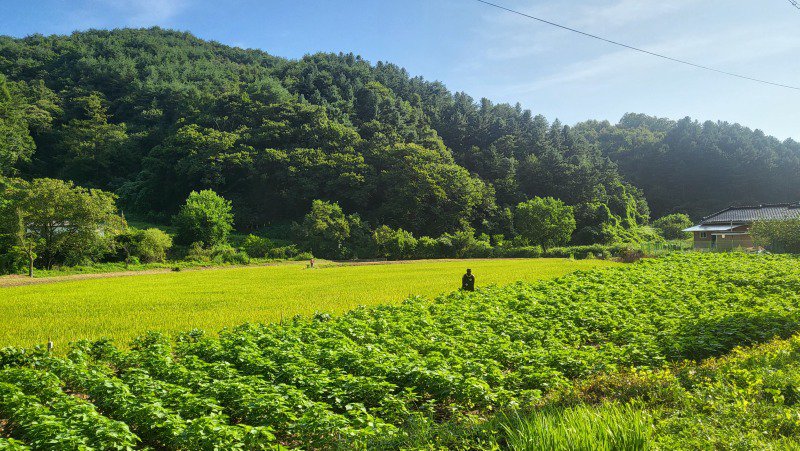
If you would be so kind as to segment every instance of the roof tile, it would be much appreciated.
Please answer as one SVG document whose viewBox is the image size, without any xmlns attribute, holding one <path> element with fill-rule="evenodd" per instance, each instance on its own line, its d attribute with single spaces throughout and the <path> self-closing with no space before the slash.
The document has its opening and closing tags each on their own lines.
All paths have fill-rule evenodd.
<svg viewBox="0 0 800 451">
<path fill-rule="evenodd" d="M 800 204 L 766 204 L 757 206 L 732 206 L 702 219 L 701 224 L 705 225 L 709 224 L 738 223 L 749 223 L 758 220 L 767 220 L 790 219 L 800 217 Z"/>
</svg>

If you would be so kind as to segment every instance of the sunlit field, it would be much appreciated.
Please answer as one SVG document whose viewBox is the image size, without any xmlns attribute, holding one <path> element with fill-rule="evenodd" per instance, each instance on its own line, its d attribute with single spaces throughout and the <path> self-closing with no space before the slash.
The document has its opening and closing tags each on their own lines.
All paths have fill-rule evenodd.
<svg viewBox="0 0 800 451">
<path fill-rule="evenodd" d="M 523 280 L 530 281 L 555 277 L 577 270 L 609 266 L 615 263 L 599 260 L 531 259 L 481 260 L 425 261 L 356 266 L 336 266 L 308 270 L 305 263 L 266 267 L 247 267 L 155 274 L 0 288 L 0 347 L 8 345 L 28 346 L 45 343 L 51 337 L 57 348 L 77 339 L 112 338 L 122 344 L 145 331 L 175 332 L 198 328 L 212 332 L 245 322 L 276 322 L 298 314 L 310 315 L 316 312 L 340 313 L 360 305 L 399 302 L 410 295 L 432 296 L 459 288 L 461 275 L 468 266 L 474 271 L 477 287 Z"/>
</svg>

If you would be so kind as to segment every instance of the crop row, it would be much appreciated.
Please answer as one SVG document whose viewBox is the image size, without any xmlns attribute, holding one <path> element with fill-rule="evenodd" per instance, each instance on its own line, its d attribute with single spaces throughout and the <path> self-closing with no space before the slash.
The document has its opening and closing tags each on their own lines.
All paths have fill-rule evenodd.
<svg viewBox="0 0 800 451">
<path fill-rule="evenodd" d="M 211 337 L 195 330 L 171 339 L 153 332 L 134 340 L 126 351 L 106 341 L 77 343 L 65 359 L 7 348 L 0 356 L 6 396 L 63 425 L 49 430 L 74 434 L 80 445 L 101 443 L 63 410 L 58 392 L 80 394 L 94 405 L 94 414 L 109 426 L 126 424 L 126 445 L 171 449 L 248 449 L 280 447 L 327 448 L 402 447 L 410 426 L 475 419 L 502 408 L 530 405 L 577 380 L 632 367 L 659 367 L 668 362 L 722 355 L 734 347 L 788 335 L 800 329 L 800 261 L 795 257 L 709 254 L 672 256 L 607 270 L 580 272 L 547 282 L 490 288 L 473 293 L 455 293 L 432 300 L 411 297 L 401 305 L 356 309 L 336 319 L 324 313 L 278 325 L 246 324 Z M 15 425 L 10 434 L 39 449 L 27 427 L 38 420 L 16 414 L 14 409 L 0 411 L 0 417 Z M 47 396 L 25 378 L 47 380 Z"/>
</svg>

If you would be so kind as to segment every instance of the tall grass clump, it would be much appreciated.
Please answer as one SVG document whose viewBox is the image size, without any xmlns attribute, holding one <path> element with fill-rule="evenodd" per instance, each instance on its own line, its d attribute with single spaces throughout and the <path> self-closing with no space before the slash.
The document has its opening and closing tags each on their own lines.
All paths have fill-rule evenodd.
<svg viewBox="0 0 800 451">
<path fill-rule="evenodd" d="M 504 436 L 506 448 L 516 451 L 637 451 L 650 449 L 653 427 L 652 418 L 645 412 L 630 404 L 611 403 L 598 406 L 579 406 L 567 408 L 559 408 L 551 407 L 525 414 L 517 412 L 502 416 L 500 429 Z"/>
</svg>

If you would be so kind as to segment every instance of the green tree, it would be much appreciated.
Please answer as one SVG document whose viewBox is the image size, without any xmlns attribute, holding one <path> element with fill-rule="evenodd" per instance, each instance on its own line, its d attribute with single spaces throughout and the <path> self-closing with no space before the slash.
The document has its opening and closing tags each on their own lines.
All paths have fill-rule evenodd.
<svg viewBox="0 0 800 451">
<path fill-rule="evenodd" d="M 173 223 L 177 229 L 176 242 L 186 245 L 198 242 L 208 247 L 227 243 L 227 239 L 233 228 L 233 218 L 231 202 L 225 199 L 212 190 L 203 190 L 199 192 L 192 191 L 178 213 L 173 218 Z"/>
<path fill-rule="evenodd" d="M 70 182 L 44 178 L 28 182 L 18 181 L 10 192 L 12 209 L 15 214 L 10 220 L 18 224 L 15 234 L 18 248 L 24 251 L 30 260 L 32 254 L 46 268 L 50 269 L 57 263 L 73 264 L 100 257 L 111 250 L 114 236 L 122 230 L 125 221 L 117 214 L 114 195 L 97 189 L 88 189 L 75 186 Z"/>
<path fill-rule="evenodd" d="M 56 134 L 56 139 L 61 147 L 58 158 L 61 167 L 60 176 L 71 180 L 103 186 L 109 185 L 115 177 L 124 177 L 134 164 L 127 160 L 136 155 L 127 148 L 128 138 L 126 125 L 109 123 L 109 117 L 101 95 L 95 91 L 90 94 L 73 99 L 73 118 L 61 127 Z"/>
<path fill-rule="evenodd" d="M 350 236 L 350 223 L 338 203 L 333 203 L 320 200 L 313 200 L 311 209 L 304 217 L 302 222 L 293 226 L 293 230 L 298 243 L 304 248 L 309 250 L 316 256 L 327 258 L 341 258 L 343 254 L 343 245 Z"/>
<path fill-rule="evenodd" d="M 528 201 L 518 204 L 515 211 L 514 225 L 516 230 L 533 244 L 541 245 L 545 249 L 567 243 L 576 227 L 576 223 L 572 207 L 557 199 L 549 197 L 541 198 L 536 197 Z"/>
<path fill-rule="evenodd" d="M 25 116 L 25 103 L 19 96 L 13 95 L 4 76 L 0 73 L 0 176 L 11 174 L 18 162 L 29 160 L 35 149 L 35 143 L 29 132 L 28 123 Z"/>
<path fill-rule="evenodd" d="M 252 234 L 249 234 L 241 244 L 241 248 L 246 252 L 249 257 L 256 258 L 263 258 L 268 256 L 271 249 L 276 247 L 274 243 L 270 239 Z"/>
<path fill-rule="evenodd" d="M 156 228 L 148 228 L 137 232 L 132 251 L 133 255 L 137 257 L 142 262 L 148 263 L 153 262 L 163 262 L 166 258 L 167 253 L 172 246 L 172 239 L 168 234 L 161 230 Z"/>
<path fill-rule="evenodd" d="M 774 252 L 800 253 L 800 218 L 795 219 L 781 220 L 765 220 L 755 221 L 751 228 L 751 233 L 755 245 L 763 247 Z"/>
<path fill-rule="evenodd" d="M 685 229 L 691 227 L 693 223 L 688 215 L 679 213 L 676 213 L 661 217 L 653 222 L 653 226 L 663 238 L 670 240 L 675 239 L 686 239 L 690 237 L 691 233 L 682 231 Z"/>
<path fill-rule="evenodd" d="M 414 257 L 417 242 L 412 233 L 401 229 L 393 229 L 385 225 L 377 228 L 373 233 L 373 239 L 375 243 L 378 256 L 392 260 L 409 259 Z"/>
</svg>

